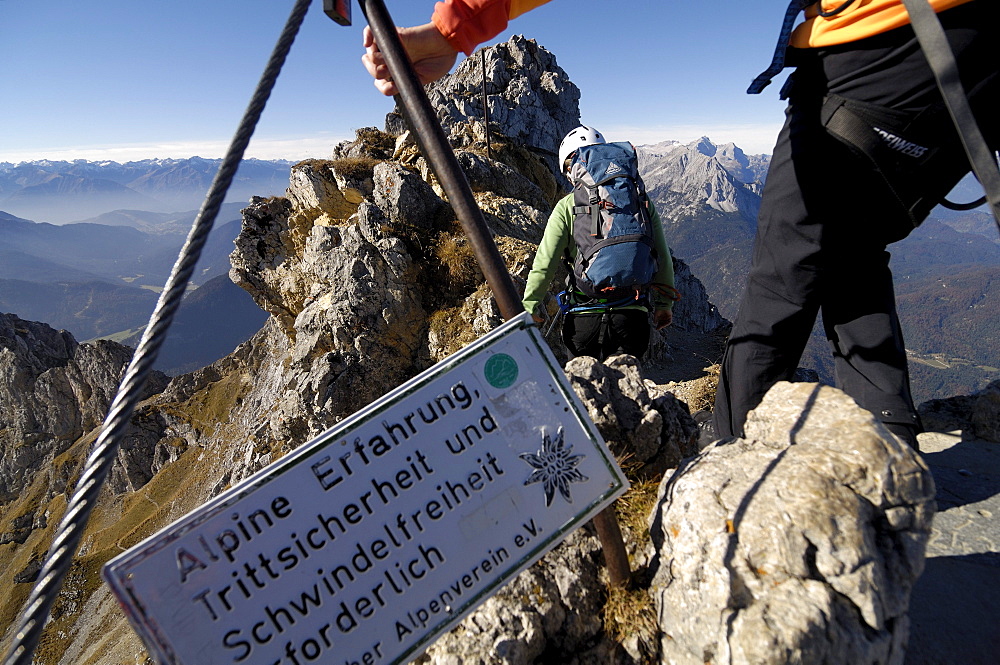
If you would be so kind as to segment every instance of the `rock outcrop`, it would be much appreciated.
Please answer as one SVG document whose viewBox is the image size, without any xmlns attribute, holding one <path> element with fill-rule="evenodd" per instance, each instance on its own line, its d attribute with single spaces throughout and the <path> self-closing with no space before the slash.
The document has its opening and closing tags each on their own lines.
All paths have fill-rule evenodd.
<svg viewBox="0 0 1000 665">
<path fill-rule="evenodd" d="M 567 363 L 565 370 L 575 391 L 587 408 L 588 413 L 612 451 L 621 462 L 633 469 L 636 476 L 645 478 L 662 475 L 667 469 L 676 468 L 682 460 L 698 453 L 698 430 L 686 404 L 667 392 L 652 395 L 643 380 L 638 360 L 631 355 L 613 356 L 603 363 L 588 357 L 575 358 Z"/>
<path fill-rule="evenodd" d="M 42 323 L 23 321 L 13 314 L 0 314 L 0 395 L 0 502 L 10 502 L 23 494 L 35 477 L 35 470 L 56 468 L 55 459 L 76 441 L 102 424 L 126 367 L 132 356 L 132 350 L 114 342 L 106 341 L 81 345 L 66 331 L 57 331 Z M 49 498 L 66 491 L 66 475 L 55 474 L 42 494 Z M 153 371 L 145 391 L 147 396 L 161 391 L 166 384 L 166 376 Z M 149 464 L 150 471 L 157 465 Z"/>
<path fill-rule="evenodd" d="M 934 508 L 934 482 L 923 461 L 848 397 L 834 388 L 802 383 L 778 383 L 748 417 L 745 439 L 713 446 L 664 479 L 651 527 L 658 558 L 651 588 L 662 628 L 661 661 L 681 664 L 715 662 L 742 663 L 903 663 L 908 632 L 907 610 L 911 590 L 922 569 Z"/>
<path fill-rule="evenodd" d="M 920 415 L 926 429 L 941 431 L 963 430 L 976 438 L 1000 443 L 1000 381 L 995 381 L 973 395 L 931 400 L 919 406 Z"/>
<path fill-rule="evenodd" d="M 558 174 L 560 170 L 556 163 L 558 146 L 563 137 L 580 122 L 579 111 L 580 91 L 558 64 L 553 54 L 532 40 L 515 35 L 508 42 L 477 51 L 457 68 L 453 74 L 429 85 L 428 96 L 449 139 L 455 147 L 465 147 L 486 140 L 486 120 L 488 115 L 490 133 L 496 133 L 496 139 L 507 140 L 530 151 L 543 158 L 551 171 Z M 484 111 L 483 97 L 484 86 L 487 103 Z M 389 128 L 394 124 L 391 116 Z"/>
</svg>

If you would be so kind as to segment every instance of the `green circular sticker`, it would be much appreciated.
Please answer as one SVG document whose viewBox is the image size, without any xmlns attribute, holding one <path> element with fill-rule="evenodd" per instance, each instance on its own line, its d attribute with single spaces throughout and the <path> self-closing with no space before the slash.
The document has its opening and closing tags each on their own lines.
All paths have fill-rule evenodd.
<svg viewBox="0 0 1000 665">
<path fill-rule="evenodd" d="M 484 369 L 485 378 L 491 386 L 501 389 L 509 387 L 516 381 L 519 371 L 516 361 L 509 354 L 499 353 L 491 357 L 486 363 Z"/>
</svg>

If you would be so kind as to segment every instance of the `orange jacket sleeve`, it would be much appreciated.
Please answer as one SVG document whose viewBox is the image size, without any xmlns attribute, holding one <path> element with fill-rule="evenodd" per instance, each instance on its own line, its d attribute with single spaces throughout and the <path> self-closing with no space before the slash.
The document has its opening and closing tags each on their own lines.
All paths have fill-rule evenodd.
<svg viewBox="0 0 1000 665">
<path fill-rule="evenodd" d="M 823 0 L 806 9 L 806 20 L 795 29 L 790 40 L 791 45 L 798 48 L 823 47 L 846 43 L 885 32 L 909 24 L 909 18 L 901 0 L 863 0 L 852 4 L 843 11 L 828 17 L 819 16 L 818 10 L 831 11 L 843 4 L 843 0 Z M 929 0 L 937 13 L 972 0 Z"/>
<path fill-rule="evenodd" d="M 436 3 L 432 22 L 455 49 L 470 56 L 478 44 L 488 40 L 500 33 L 506 28 L 509 20 L 549 1 L 550 0 L 446 0 Z"/>
</svg>

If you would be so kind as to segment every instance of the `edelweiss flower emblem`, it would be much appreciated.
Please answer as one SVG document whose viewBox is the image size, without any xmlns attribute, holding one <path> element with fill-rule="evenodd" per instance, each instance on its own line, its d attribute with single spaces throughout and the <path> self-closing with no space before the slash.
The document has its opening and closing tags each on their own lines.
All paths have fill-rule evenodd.
<svg viewBox="0 0 1000 665">
<path fill-rule="evenodd" d="M 524 482 L 525 486 L 542 481 L 546 502 L 546 507 L 550 506 L 557 488 L 567 502 L 572 503 L 569 485 L 573 482 L 584 482 L 589 479 L 575 468 L 585 456 L 581 455 L 572 455 L 572 446 L 565 445 L 563 428 L 560 427 L 554 440 L 550 439 L 548 433 L 543 433 L 542 449 L 536 453 L 523 453 L 518 456 L 535 469 Z"/>
</svg>

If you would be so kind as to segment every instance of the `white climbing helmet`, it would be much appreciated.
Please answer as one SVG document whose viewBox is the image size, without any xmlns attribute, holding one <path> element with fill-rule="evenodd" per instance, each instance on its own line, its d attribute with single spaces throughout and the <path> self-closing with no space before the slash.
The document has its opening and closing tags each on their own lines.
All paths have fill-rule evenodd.
<svg viewBox="0 0 1000 665">
<path fill-rule="evenodd" d="M 587 126 L 579 126 L 568 133 L 561 142 L 558 151 L 558 157 L 560 168 L 562 168 L 567 158 L 580 147 L 590 145 L 607 143 L 602 134 L 594 128 Z"/>
</svg>

